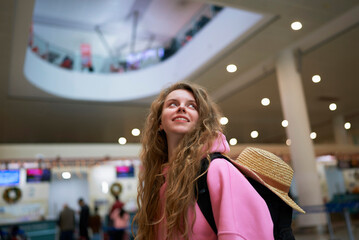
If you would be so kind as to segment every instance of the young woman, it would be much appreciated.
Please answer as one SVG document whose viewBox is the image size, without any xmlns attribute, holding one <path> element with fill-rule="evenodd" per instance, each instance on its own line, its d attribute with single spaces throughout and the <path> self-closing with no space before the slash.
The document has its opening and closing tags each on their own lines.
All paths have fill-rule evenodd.
<svg viewBox="0 0 359 240">
<path fill-rule="evenodd" d="M 257 240 L 273 239 L 273 225 L 269 211 L 264 201 L 240 172 L 229 162 L 219 159 L 215 159 L 209 164 L 207 182 L 215 221 L 218 231 L 216 236 L 197 205 L 196 185 L 201 165 L 201 159 L 214 152 L 227 153 L 230 148 L 223 134 L 219 120 L 220 115 L 214 103 L 209 99 L 205 90 L 192 84 L 184 83 L 176 83 L 161 92 L 157 99 L 153 102 L 145 124 L 142 142 L 143 147 L 141 154 L 142 167 L 138 189 L 138 203 L 139 209 L 135 219 L 138 225 L 138 229 L 136 239 L 163 240 L 189 239 L 202 240 L 234 240 L 238 239 Z"/>
</svg>

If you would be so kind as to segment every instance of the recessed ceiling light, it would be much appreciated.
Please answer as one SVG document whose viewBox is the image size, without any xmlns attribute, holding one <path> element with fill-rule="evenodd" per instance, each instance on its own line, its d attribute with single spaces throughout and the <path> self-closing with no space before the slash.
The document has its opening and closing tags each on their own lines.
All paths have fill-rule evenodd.
<svg viewBox="0 0 359 240">
<path fill-rule="evenodd" d="M 237 66 L 233 64 L 229 64 L 228 66 L 227 64 L 226 70 L 231 73 L 233 73 L 237 71 Z"/>
<path fill-rule="evenodd" d="M 225 125 L 229 122 L 228 118 L 224 117 L 221 117 L 220 119 L 220 123 L 221 125 Z"/>
<path fill-rule="evenodd" d="M 297 21 L 295 22 L 294 22 L 291 24 L 291 28 L 296 31 L 301 29 L 302 27 L 302 26 L 301 22 Z"/>
<path fill-rule="evenodd" d="M 233 145 L 232 146 L 237 144 L 237 139 L 235 138 L 231 138 L 229 142 L 231 144 L 229 145 Z"/>
<path fill-rule="evenodd" d="M 69 172 L 63 172 L 62 174 L 62 178 L 65 179 L 70 179 L 71 177 L 71 173 Z"/>
<path fill-rule="evenodd" d="M 312 81 L 315 83 L 319 83 L 321 80 L 321 79 L 320 75 L 315 75 L 312 77 Z"/>
<path fill-rule="evenodd" d="M 347 129 L 347 130 L 351 128 L 351 123 L 349 122 L 347 122 L 344 124 L 344 128 Z"/>
<path fill-rule="evenodd" d="M 133 128 L 131 132 L 133 136 L 139 136 L 140 134 L 140 130 L 138 128 L 134 128 L 134 130 Z"/>
<path fill-rule="evenodd" d="M 270 99 L 266 98 L 264 98 L 261 100 L 261 104 L 264 106 L 268 106 L 270 103 Z"/>
<path fill-rule="evenodd" d="M 126 144 L 127 140 L 126 138 L 122 137 L 121 136 L 118 140 L 118 143 L 122 145 Z"/>
<path fill-rule="evenodd" d="M 291 145 L 291 140 L 289 139 L 286 140 L 286 145 L 289 146 Z"/>
<path fill-rule="evenodd" d="M 283 127 L 287 127 L 289 123 L 288 120 L 283 120 L 281 124 Z"/>
<path fill-rule="evenodd" d="M 331 103 L 329 106 L 329 108 L 331 111 L 335 111 L 337 109 L 337 105 L 335 103 Z"/>
<path fill-rule="evenodd" d="M 312 139 L 316 139 L 317 135 L 316 132 L 311 132 L 310 135 L 311 140 Z"/>
<path fill-rule="evenodd" d="M 257 138 L 259 135 L 258 131 L 252 131 L 250 135 L 251 135 L 252 138 Z"/>
</svg>

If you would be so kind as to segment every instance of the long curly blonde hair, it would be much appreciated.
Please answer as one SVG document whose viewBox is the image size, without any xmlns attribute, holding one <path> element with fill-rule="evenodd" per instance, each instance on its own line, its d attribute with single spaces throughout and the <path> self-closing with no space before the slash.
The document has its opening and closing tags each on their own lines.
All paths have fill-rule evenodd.
<svg viewBox="0 0 359 240">
<path fill-rule="evenodd" d="M 165 219 L 166 221 L 166 235 L 167 239 L 175 239 L 180 237 L 188 240 L 193 226 L 196 215 L 192 223 L 187 218 L 189 208 L 193 208 L 193 213 L 196 200 L 195 191 L 196 186 L 195 181 L 197 180 L 200 167 L 200 162 L 204 155 L 208 154 L 211 144 L 222 130 L 219 120 L 220 115 L 215 104 L 209 99 L 206 91 L 202 88 L 194 84 L 179 82 L 162 91 L 156 100 L 152 103 L 149 114 L 145 123 L 142 139 L 142 150 L 140 156 L 142 164 L 142 168 L 139 175 L 139 180 L 137 202 L 139 209 L 135 217 L 138 225 L 136 240 L 149 239 L 156 239 L 158 224 Z M 192 93 L 196 101 L 199 117 L 196 125 L 193 130 L 185 135 L 176 150 L 174 160 L 168 163 L 168 148 L 165 132 L 159 128 L 161 121 L 161 116 L 164 102 L 168 94 L 177 89 L 183 89 Z M 167 180 L 167 186 L 165 192 L 165 206 L 160 206 L 160 188 L 165 180 L 163 170 L 168 165 Z"/>
</svg>

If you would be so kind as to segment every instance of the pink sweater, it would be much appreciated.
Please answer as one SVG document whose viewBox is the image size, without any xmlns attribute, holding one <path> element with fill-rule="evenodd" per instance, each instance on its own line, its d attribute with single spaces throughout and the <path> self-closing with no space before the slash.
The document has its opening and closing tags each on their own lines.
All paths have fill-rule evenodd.
<svg viewBox="0 0 359 240">
<path fill-rule="evenodd" d="M 121 209 L 117 208 L 111 213 L 110 217 L 113 222 L 113 227 L 119 229 L 124 229 L 128 227 L 129 225 L 130 215 L 128 213 L 124 213 L 122 217 L 120 217 L 120 210 Z"/>
<path fill-rule="evenodd" d="M 241 173 L 230 163 L 223 159 L 214 159 L 210 165 L 208 172 L 207 181 L 210 194 L 214 217 L 218 231 L 217 237 L 203 215 L 197 204 L 195 206 L 196 218 L 190 239 L 197 240 L 213 240 L 217 239 L 222 240 L 273 240 L 273 225 L 269 211 L 265 202 Z M 222 134 L 212 146 L 211 152 L 217 152 L 226 153 L 230 150 L 224 135 Z M 157 239 L 161 240 L 165 240 L 164 221 L 158 225 L 158 234 Z M 167 184 L 165 182 L 160 190 L 160 201 L 164 207 L 164 195 L 165 189 Z M 189 210 L 188 215 L 190 222 L 193 221 L 193 210 Z"/>
</svg>

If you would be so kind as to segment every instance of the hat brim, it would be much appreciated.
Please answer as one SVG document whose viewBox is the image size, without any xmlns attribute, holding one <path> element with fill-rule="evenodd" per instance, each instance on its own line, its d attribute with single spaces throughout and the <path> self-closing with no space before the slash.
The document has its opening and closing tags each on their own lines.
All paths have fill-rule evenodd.
<svg viewBox="0 0 359 240">
<path fill-rule="evenodd" d="M 233 160 L 230 161 L 245 175 L 252 178 L 257 181 L 264 185 L 279 197 L 287 204 L 294 209 L 298 211 L 298 212 L 305 213 L 305 211 L 296 204 L 288 195 L 288 193 L 277 189 L 273 187 L 268 184 L 263 180 L 253 171 L 247 167 L 243 165 L 240 164 L 240 163 Z"/>
</svg>

